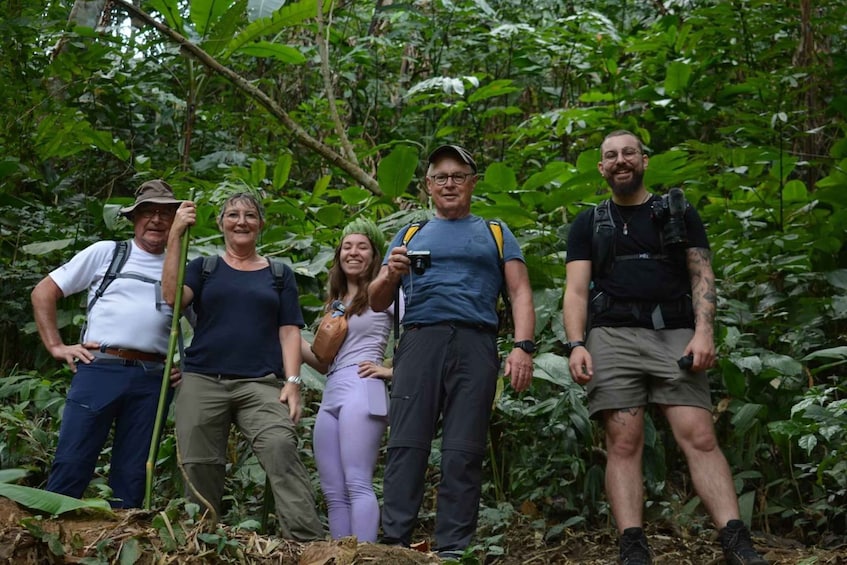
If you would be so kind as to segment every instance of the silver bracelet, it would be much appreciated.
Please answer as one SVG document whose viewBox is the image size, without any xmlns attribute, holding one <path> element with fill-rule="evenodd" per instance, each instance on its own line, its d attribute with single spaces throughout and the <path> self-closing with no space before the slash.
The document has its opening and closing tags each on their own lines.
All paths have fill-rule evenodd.
<svg viewBox="0 0 847 565">
<path fill-rule="evenodd" d="M 299 385 L 303 384 L 302 383 L 302 377 L 298 375 L 292 375 L 287 377 L 286 382 L 289 383 Z"/>
</svg>

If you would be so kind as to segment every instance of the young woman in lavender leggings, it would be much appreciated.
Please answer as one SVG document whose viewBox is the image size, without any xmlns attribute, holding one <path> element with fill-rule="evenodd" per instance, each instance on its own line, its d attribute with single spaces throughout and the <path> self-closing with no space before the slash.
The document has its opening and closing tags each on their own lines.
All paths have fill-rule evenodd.
<svg viewBox="0 0 847 565">
<path fill-rule="evenodd" d="M 376 542 L 379 519 L 379 508 L 372 481 L 380 445 L 387 426 L 385 380 L 391 377 L 391 370 L 381 365 L 393 319 L 393 307 L 377 314 L 368 307 L 367 287 L 380 268 L 384 238 L 375 224 L 367 219 L 357 219 L 345 227 L 330 270 L 327 306 L 339 300 L 345 305 L 348 321 L 348 334 L 335 358 L 328 366 L 318 361 L 305 340 L 301 347 L 304 361 L 316 369 L 327 374 L 327 381 L 314 430 L 314 450 L 322 490 L 327 503 L 330 532 L 333 539 L 354 535 L 362 542 Z"/>
</svg>

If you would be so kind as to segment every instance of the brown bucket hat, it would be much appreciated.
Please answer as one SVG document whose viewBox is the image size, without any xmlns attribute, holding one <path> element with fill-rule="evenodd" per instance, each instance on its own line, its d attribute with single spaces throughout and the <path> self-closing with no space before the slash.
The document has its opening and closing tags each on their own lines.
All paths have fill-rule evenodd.
<svg viewBox="0 0 847 565">
<path fill-rule="evenodd" d="M 173 191 L 169 184 L 160 179 L 154 179 L 146 182 L 139 186 L 135 193 L 135 202 L 131 205 L 120 209 L 120 215 L 128 216 L 141 204 L 149 203 L 154 204 L 179 205 L 183 201 L 175 199 Z"/>
</svg>

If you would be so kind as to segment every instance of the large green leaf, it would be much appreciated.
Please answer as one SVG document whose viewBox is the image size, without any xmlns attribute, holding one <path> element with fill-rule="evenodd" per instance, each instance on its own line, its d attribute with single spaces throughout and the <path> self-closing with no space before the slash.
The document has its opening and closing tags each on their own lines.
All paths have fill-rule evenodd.
<svg viewBox="0 0 847 565">
<path fill-rule="evenodd" d="M 13 483 L 25 477 L 29 474 L 29 471 L 22 469 L 2 469 L 0 472 L 0 483 Z"/>
<path fill-rule="evenodd" d="M 820 360 L 820 359 L 829 360 L 847 360 L 847 346 L 839 346 L 818 350 L 808 354 L 802 358 L 803 361 Z"/>
<path fill-rule="evenodd" d="M 485 176 L 479 183 L 478 191 L 482 193 L 490 191 L 495 192 L 515 190 L 518 185 L 515 172 L 511 167 L 501 162 L 495 162 L 488 166 L 485 171 Z"/>
<path fill-rule="evenodd" d="M 242 47 L 237 52 L 249 56 L 271 58 L 289 64 L 302 64 L 306 62 L 306 58 L 299 49 L 290 46 L 273 43 L 266 41 L 258 41 Z"/>
<path fill-rule="evenodd" d="M 747 403 L 743 405 L 733 416 L 731 420 L 737 435 L 742 436 L 748 432 L 760 419 L 760 415 L 765 411 L 765 407 L 760 404 Z"/>
<path fill-rule="evenodd" d="M 563 388 L 579 387 L 571 379 L 567 361 L 564 357 L 550 353 L 542 353 L 534 359 L 534 368 L 533 377 L 553 383 Z"/>
<path fill-rule="evenodd" d="M 690 64 L 678 61 L 674 61 L 668 65 L 664 84 L 666 93 L 673 94 L 680 92 L 687 86 L 692 73 L 692 69 Z"/>
<path fill-rule="evenodd" d="M 180 12 L 177 0 L 149 0 L 149 4 L 151 8 L 159 12 L 164 18 L 168 26 L 182 35 L 185 35 L 182 16 Z"/>
<path fill-rule="evenodd" d="M 205 37 L 210 30 L 227 11 L 234 2 L 231 0 L 191 0 L 190 5 L 190 18 L 197 32 L 201 37 Z"/>
<path fill-rule="evenodd" d="M 215 56 L 222 50 L 235 34 L 238 27 L 244 20 L 247 0 L 236 0 L 226 11 L 220 18 L 210 24 L 210 29 L 207 40 L 200 45 L 205 49 L 210 55 Z"/>
<path fill-rule="evenodd" d="M 276 34 L 285 28 L 299 24 L 310 18 L 315 17 L 317 13 L 317 0 L 302 0 L 284 6 L 277 10 L 269 17 L 258 19 L 248 25 L 244 30 L 234 37 L 225 48 L 223 55 L 227 57 L 244 46 L 257 40 L 262 37 Z M 324 12 L 328 12 L 332 6 L 332 1 L 328 0 L 323 3 Z"/>
<path fill-rule="evenodd" d="M 60 494 L 20 485 L 0 483 L 0 495 L 10 499 L 26 507 L 48 513 L 52 515 L 59 515 L 70 511 L 82 509 L 92 509 L 101 511 L 111 514 L 111 509 L 107 501 L 98 499 L 78 499 Z"/>
<path fill-rule="evenodd" d="M 288 180 L 293 162 L 293 156 L 289 153 L 283 153 L 277 160 L 273 172 L 273 188 L 278 191 L 284 187 Z"/>
<path fill-rule="evenodd" d="M 526 181 L 521 188 L 528 191 L 533 191 L 543 187 L 556 181 L 563 181 L 570 177 L 573 173 L 573 167 L 567 163 L 560 161 L 553 161 L 545 165 L 542 171 L 537 172 L 531 175 Z"/>
<path fill-rule="evenodd" d="M 377 178 L 380 188 L 387 197 L 395 198 L 406 192 L 411 182 L 418 163 L 418 151 L 411 146 L 402 144 L 394 147 L 390 154 L 380 160 L 377 170 Z"/>
<path fill-rule="evenodd" d="M 286 0 L 249 0 L 248 5 L 248 14 L 250 21 L 254 21 L 258 19 L 271 16 L 273 12 L 274 12 L 283 6 L 286 2 Z"/>
<path fill-rule="evenodd" d="M 64 249 L 75 241 L 73 238 L 57 240 L 38 242 L 25 245 L 21 247 L 23 252 L 35 255 L 44 255 L 60 249 Z"/>
<path fill-rule="evenodd" d="M 520 90 L 520 88 L 514 85 L 514 81 L 510 80 L 495 80 L 488 84 L 484 85 L 479 88 L 472 94 L 468 98 L 468 102 L 472 103 L 498 96 L 509 94 Z"/>
</svg>

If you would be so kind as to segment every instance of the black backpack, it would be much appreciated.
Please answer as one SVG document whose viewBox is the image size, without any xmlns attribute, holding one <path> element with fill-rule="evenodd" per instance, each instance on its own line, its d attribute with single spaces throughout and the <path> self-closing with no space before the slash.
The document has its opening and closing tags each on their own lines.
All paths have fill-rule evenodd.
<svg viewBox="0 0 847 565">
<path fill-rule="evenodd" d="M 132 249 L 131 240 L 115 241 L 115 248 L 109 265 L 99 286 L 91 299 L 87 305 L 87 314 L 90 314 L 93 307 L 104 294 L 108 287 L 118 278 L 129 278 L 152 284 L 157 285 L 157 296 L 161 295 L 161 283 L 159 280 L 150 278 L 136 273 L 123 273 L 122 270 L 128 259 Z M 82 326 L 80 336 L 80 343 L 82 343 L 87 327 L 87 316 L 85 321 Z"/>
<path fill-rule="evenodd" d="M 273 278 L 275 290 L 279 293 L 284 289 L 284 271 L 285 265 L 281 260 L 272 258 L 266 258 L 269 264 Z M 219 257 L 217 254 L 212 256 L 207 256 L 203 258 L 201 278 L 201 284 L 206 281 L 217 266 Z"/>
</svg>

